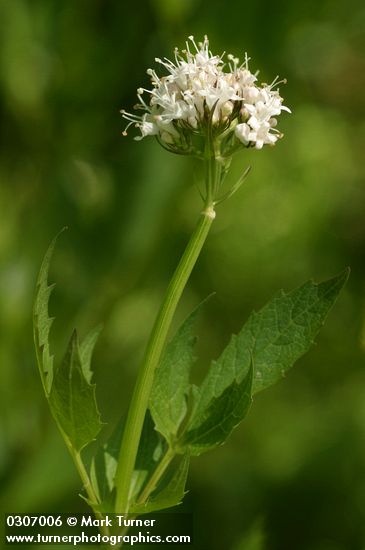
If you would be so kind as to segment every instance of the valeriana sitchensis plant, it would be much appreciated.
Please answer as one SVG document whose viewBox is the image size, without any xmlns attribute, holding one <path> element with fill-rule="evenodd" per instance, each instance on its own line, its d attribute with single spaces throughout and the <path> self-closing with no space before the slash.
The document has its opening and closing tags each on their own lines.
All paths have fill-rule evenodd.
<svg viewBox="0 0 365 550">
<path fill-rule="evenodd" d="M 48 302 L 52 286 L 48 286 L 48 273 L 54 242 L 47 253 L 40 272 L 34 311 L 34 334 L 41 379 L 53 414 L 82 479 L 86 499 L 99 518 L 111 511 L 135 515 L 176 506 L 183 499 L 190 458 L 221 445 L 246 415 L 254 395 L 279 380 L 300 356 L 308 350 L 348 276 L 347 271 L 320 284 L 309 282 L 288 293 L 281 291 L 261 311 L 252 313 L 243 327 L 231 340 L 218 359 L 213 361 L 200 388 L 192 385 L 189 380 L 194 358 L 194 324 L 198 307 L 185 321 L 167 344 L 169 329 L 178 303 L 216 215 L 216 206 L 235 193 L 249 172 L 246 168 L 241 178 L 226 190 L 223 185 L 233 154 L 249 147 L 260 149 L 267 145 L 273 146 L 283 136 L 276 127 L 278 118 L 283 111 L 289 111 L 278 91 L 278 78 L 270 84 L 259 84 L 257 78 L 250 70 L 247 55 L 242 63 L 232 55 L 212 55 L 207 37 L 198 45 L 190 36 L 184 51 L 175 50 L 174 60 L 155 58 L 162 71 L 161 77 L 153 68 L 146 71 L 151 79 L 151 89 L 138 88 L 136 114 L 121 111 L 128 123 L 123 133 L 136 126 L 137 140 L 153 135 L 167 151 L 199 158 L 206 168 L 202 194 L 203 206 L 195 229 L 171 280 L 151 333 L 126 416 L 108 442 L 99 448 L 88 468 L 84 462 L 80 452 L 97 437 L 102 427 L 90 368 L 91 356 L 99 331 L 95 330 L 80 342 L 75 330 L 64 360 L 55 370 L 49 346 L 49 332 L 52 320 L 48 317 Z"/>
</svg>

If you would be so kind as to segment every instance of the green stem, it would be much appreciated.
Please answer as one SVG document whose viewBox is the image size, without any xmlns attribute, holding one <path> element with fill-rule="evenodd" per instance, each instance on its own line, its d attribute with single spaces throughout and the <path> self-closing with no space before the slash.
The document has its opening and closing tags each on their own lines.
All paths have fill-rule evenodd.
<svg viewBox="0 0 365 550">
<path fill-rule="evenodd" d="M 175 457 L 175 452 L 170 448 L 169 448 L 157 466 L 155 470 L 142 491 L 137 500 L 137 504 L 142 504 L 146 502 L 148 498 L 157 486 L 158 483 L 161 478 L 174 457 Z"/>
<path fill-rule="evenodd" d="M 86 492 L 90 501 L 91 501 L 97 504 L 98 500 L 92 485 L 85 467 L 81 458 L 80 453 L 70 450 L 71 454 L 83 484 L 84 489 Z"/>
<path fill-rule="evenodd" d="M 160 480 L 173 459 L 176 455 L 174 451 L 169 447 L 161 460 L 158 464 L 156 468 L 137 499 L 136 504 L 142 505 L 146 502 L 151 494 L 157 486 L 157 485 Z M 125 527 L 120 534 L 125 535 L 128 531 L 130 527 Z M 136 516 L 129 516 L 130 520 L 131 518 Z M 124 544 L 122 542 L 119 547 L 120 547 Z"/>
<path fill-rule="evenodd" d="M 78 452 L 73 448 L 63 430 L 59 428 L 62 436 L 69 451 L 82 481 L 84 489 L 90 501 L 97 504 L 99 501 L 84 464 L 82 460 L 80 452 Z M 102 535 L 109 535 L 109 529 L 101 523 L 99 529 Z M 96 518 L 100 520 L 104 518 L 103 514 L 98 511 L 94 509 L 93 510 Z"/>
<path fill-rule="evenodd" d="M 148 405 L 155 370 L 160 360 L 166 341 L 171 322 L 180 298 L 203 246 L 215 215 L 214 204 L 210 196 L 204 210 L 173 276 L 168 287 L 164 300 L 155 322 L 146 350 L 143 363 L 138 375 L 129 410 L 122 441 L 116 475 L 117 496 L 116 501 L 116 513 L 127 513 L 129 508 L 129 491 L 145 415 Z"/>
</svg>

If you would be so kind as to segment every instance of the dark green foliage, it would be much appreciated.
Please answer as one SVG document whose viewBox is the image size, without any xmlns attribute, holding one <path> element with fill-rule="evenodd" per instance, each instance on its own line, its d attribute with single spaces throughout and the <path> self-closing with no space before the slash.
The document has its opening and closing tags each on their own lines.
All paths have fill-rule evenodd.
<svg viewBox="0 0 365 550">
<path fill-rule="evenodd" d="M 277 382 L 311 346 L 330 309 L 336 300 L 348 277 L 349 269 L 321 284 L 310 282 L 288 293 L 281 291 L 261 310 L 252 314 L 238 335 L 233 335 L 229 343 L 219 358 L 213 362 L 200 388 L 189 386 L 189 375 L 193 359 L 193 344 L 192 328 L 196 311 L 186 320 L 168 346 L 159 368 L 156 373 L 150 406 L 157 428 L 179 452 L 197 455 L 224 443 L 231 432 L 247 414 L 253 395 Z M 193 402 L 188 413 L 188 398 L 189 394 Z"/>
</svg>

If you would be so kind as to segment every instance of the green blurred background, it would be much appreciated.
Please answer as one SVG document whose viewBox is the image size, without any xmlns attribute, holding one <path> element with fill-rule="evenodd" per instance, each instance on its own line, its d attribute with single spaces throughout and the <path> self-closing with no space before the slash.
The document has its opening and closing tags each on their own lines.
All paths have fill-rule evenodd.
<svg viewBox="0 0 365 550">
<path fill-rule="evenodd" d="M 213 52 L 250 53 L 252 70 L 260 69 L 262 81 L 271 81 L 278 73 L 289 81 L 281 91 L 294 114 L 282 116 L 279 126 L 286 136 L 274 149 L 247 151 L 234 159 L 232 181 L 248 164 L 254 168 L 246 184 L 234 198 L 220 207 L 214 227 L 179 309 L 176 322 L 209 293 L 217 292 L 200 317 L 197 378 L 201 377 L 210 359 L 218 355 L 232 332 L 238 330 L 252 308 L 259 308 L 280 288 L 291 289 L 313 276 L 317 281 L 332 276 L 349 264 L 352 277 L 310 353 L 301 359 L 285 381 L 257 398 L 247 419 L 223 448 L 194 460 L 188 484 L 190 491 L 181 510 L 194 512 L 198 549 L 271 550 L 363 550 L 365 546 L 365 256 L 365 192 L 363 170 L 365 131 L 365 8 L 361 0 L 256 1 L 148 0 L 137 3 L 112 0 L 0 0 L 0 306 L 1 508 L 8 512 L 53 512 L 88 510 L 79 498 L 80 482 L 47 409 L 35 363 L 32 344 L 31 313 L 36 274 L 45 248 L 63 225 L 70 229 L 61 237 L 53 263 L 52 280 L 58 283 L 50 308 L 56 319 L 52 332 L 54 350 L 59 360 L 74 325 L 83 333 L 102 321 L 105 326 L 93 360 L 103 419 L 111 424 L 126 409 L 139 362 L 160 300 L 199 213 L 200 201 L 194 183 L 194 163 L 163 151 L 152 138 L 139 143 L 120 135 L 124 125 L 118 109 L 134 105 L 136 87 L 149 83 L 145 71 L 157 56 L 170 56 L 174 46 L 183 46 L 187 35 L 209 35 Z"/>
</svg>

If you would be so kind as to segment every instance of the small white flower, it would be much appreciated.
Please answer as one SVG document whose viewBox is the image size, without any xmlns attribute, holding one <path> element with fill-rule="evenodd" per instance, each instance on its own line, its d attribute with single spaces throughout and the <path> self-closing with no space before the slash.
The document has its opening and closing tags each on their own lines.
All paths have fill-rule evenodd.
<svg viewBox="0 0 365 550">
<path fill-rule="evenodd" d="M 146 136 L 158 134 L 159 130 L 159 129 L 157 125 L 153 120 L 152 122 L 151 116 L 147 114 L 143 115 L 142 120 L 138 125 L 139 128 L 141 132 L 141 136 L 134 139 L 139 140 Z"/>
<path fill-rule="evenodd" d="M 223 56 L 213 55 L 209 49 L 209 42 L 207 37 L 197 45 L 191 35 L 183 51 L 175 50 L 175 61 L 156 58 L 156 62 L 161 65 L 168 74 L 160 78 L 152 68 L 147 71 L 151 78 L 152 90 L 139 89 L 137 93 L 140 103 L 135 107 L 145 112 L 140 116 L 122 111 L 123 117 L 129 122 L 124 132 L 133 124 L 141 131 L 140 139 L 154 134 L 172 152 L 201 155 L 193 139 L 194 135 L 206 136 L 208 127 L 212 127 L 213 134 L 223 155 L 227 157 L 237 146 L 237 140 L 246 146 L 253 146 L 260 150 L 265 144 L 273 145 L 283 135 L 275 129 L 277 116 L 283 111 L 291 112 L 288 108 L 282 105 L 282 99 L 275 87 L 279 84 L 276 78 L 270 86 L 257 84 L 257 76 L 249 70 L 247 54 L 241 66 L 238 58 L 228 55 L 228 64 L 224 63 Z M 149 102 L 142 99 L 145 93 L 149 95 Z"/>
<path fill-rule="evenodd" d="M 266 144 L 270 145 L 274 145 L 275 143 L 281 135 L 277 133 L 270 133 L 270 130 L 272 130 L 272 125 L 268 122 L 263 122 L 254 129 L 247 123 L 238 124 L 235 129 L 235 135 L 246 145 L 250 144 L 254 144 L 256 149 L 260 149 Z"/>
</svg>

